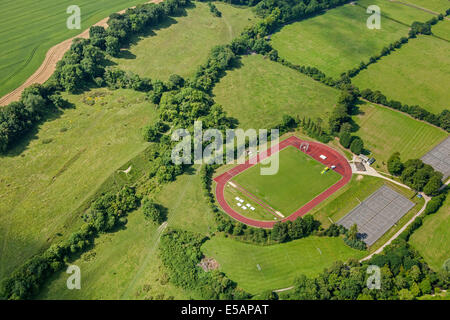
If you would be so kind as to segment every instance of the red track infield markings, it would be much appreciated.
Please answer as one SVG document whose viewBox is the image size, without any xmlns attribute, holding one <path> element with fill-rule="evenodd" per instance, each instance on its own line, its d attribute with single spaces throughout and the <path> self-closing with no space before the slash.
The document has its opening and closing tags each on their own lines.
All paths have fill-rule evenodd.
<svg viewBox="0 0 450 320">
<path fill-rule="evenodd" d="M 346 158 L 333 149 L 323 144 L 315 142 L 302 140 L 293 136 L 277 144 L 280 151 L 289 146 L 293 146 L 299 149 L 301 144 L 305 142 L 309 143 L 309 149 L 307 154 L 324 165 L 330 167 L 333 165 L 337 166 L 334 170 L 343 177 L 337 183 L 333 185 L 282 221 L 293 220 L 300 216 L 304 215 L 310 211 L 315 207 L 344 186 L 351 180 L 352 172 L 351 168 Z M 225 212 L 233 218 L 245 224 L 256 227 L 263 228 L 272 228 L 277 221 L 261 221 L 248 218 L 240 214 L 230 207 L 226 201 L 224 195 L 225 188 L 228 182 L 236 175 L 248 169 L 271 155 L 273 150 L 277 152 L 276 146 L 269 148 L 267 153 L 255 156 L 250 162 L 250 160 L 233 168 L 214 179 L 216 183 L 216 198 L 219 204 Z M 321 159 L 320 155 L 328 156 L 326 160 Z M 256 156 L 258 161 L 254 161 Z"/>
</svg>

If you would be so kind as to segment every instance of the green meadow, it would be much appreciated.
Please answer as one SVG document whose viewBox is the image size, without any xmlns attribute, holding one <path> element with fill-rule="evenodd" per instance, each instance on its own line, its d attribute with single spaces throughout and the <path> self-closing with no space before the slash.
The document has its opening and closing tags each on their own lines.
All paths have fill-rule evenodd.
<svg viewBox="0 0 450 320">
<path fill-rule="evenodd" d="M 229 116 L 236 118 L 239 122 L 239 128 L 270 128 L 280 123 L 284 114 L 310 117 L 314 119 L 319 117 L 325 121 L 336 104 L 339 91 L 324 85 L 298 72 L 258 55 L 250 55 L 241 59 L 241 66 L 227 73 L 214 88 L 213 92 L 216 102 L 222 106 Z"/>
<path fill-rule="evenodd" d="M 401 48 L 384 57 L 376 63 L 371 65 L 366 69 L 362 71 L 353 79 L 353 83 L 361 89 L 369 88 L 373 90 L 379 90 L 390 99 L 397 100 L 405 104 L 414 105 L 419 105 L 430 112 L 438 113 L 448 108 L 448 103 L 450 99 L 450 92 L 445 84 L 450 82 L 450 57 L 448 53 L 450 49 L 450 42 L 434 37 L 421 35 L 411 40 Z"/>
<path fill-rule="evenodd" d="M 144 141 L 140 129 L 156 118 L 157 113 L 152 105 L 144 101 L 144 94 L 128 90 L 111 91 L 100 89 L 80 95 L 68 95 L 68 99 L 76 106 L 72 109 L 68 109 L 54 119 L 44 122 L 35 132 L 31 132 L 18 146 L 0 158 L 0 257 L 0 278 L 34 254 L 50 245 L 53 240 L 58 239 L 58 232 L 63 236 L 68 235 L 81 222 L 79 208 L 85 204 L 108 177 L 145 149 L 148 144 Z M 88 105 L 82 101 L 96 101 L 94 105 Z"/>
<path fill-rule="evenodd" d="M 446 10 L 450 8 L 450 6 L 449 1 L 445 0 L 405 0 L 402 2 L 404 2 L 418 6 L 422 8 L 434 11 L 438 13 L 442 13 L 444 14 Z"/>
<path fill-rule="evenodd" d="M 79 34 L 94 24 L 113 13 L 141 3 L 148 2 L 144 0 L 80 0 L 75 3 L 68 0 L 45 0 L 41 1 L 29 0 L 16 1 L 8 0 L 3 0 L 0 15 L 0 49 L 1 53 L 0 58 L 0 97 L 15 89 L 37 70 L 44 60 L 47 51 L 53 46 L 63 41 Z M 75 4 L 81 8 L 81 30 L 68 30 L 66 22 L 70 15 L 66 13 L 67 8 Z"/>
<path fill-rule="evenodd" d="M 450 258 L 450 248 L 448 244 L 450 243 L 450 197 L 447 198 L 443 206 L 436 213 L 429 215 L 424 218 L 423 225 L 417 230 L 413 234 L 410 239 L 410 244 L 419 251 L 433 270 L 438 271 L 442 269 L 444 262 Z"/>
<path fill-rule="evenodd" d="M 255 17 L 249 8 L 240 8 L 221 3 L 214 3 L 222 13 L 222 17 L 214 17 L 210 11 L 206 3 L 194 2 L 191 8 L 186 9 L 186 15 L 167 20 L 158 28 L 152 29 L 151 33 L 135 38 L 134 43 L 131 47 L 122 51 L 121 58 L 112 60 L 122 69 L 131 71 L 143 76 L 154 78 L 166 81 L 171 74 L 178 74 L 184 77 L 192 76 L 200 64 L 204 63 L 212 47 L 222 44 L 226 44 L 243 31 L 244 27 L 255 22 Z"/>
<path fill-rule="evenodd" d="M 146 220 L 140 209 L 129 214 L 128 222 L 125 230 L 120 230 L 114 233 L 105 234 L 96 239 L 94 248 L 72 262 L 82 270 L 82 290 L 67 290 L 66 283 L 68 275 L 63 272 L 55 275 L 42 292 L 37 299 L 167 299 L 171 297 L 178 299 L 200 298 L 172 285 L 168 280 L 165 270 L 158 256 L 158 246 L 160 237 L 166 226 L 160 227 Z M 191 173 L 179 176 L 175 182 L 166 185 L 154 196 L 155 201 L 167 209 L 168 215 L 168 226 L 200 233 L 206 235 L 214 226 L 214 220 L 213 215 L 204 197 L 198 168 L 194 168 Z"/>
<path fill-rule="evenodd" d="M 366 148 L 370 150 L 377 161 L 375 164 L 376 168 L 386 171 L 386 163 L 390 156 L 395 152 L 400 152 L 401 157 L 405 161 L 409 159 L 421 157 L 446 138 L 449 135 L 443 130 L 421 121 L 416 120 L 409 116 L 400 112 L 381 106 L 366 103 L 359 106 L 360 110 L 360 114 L 354 117 L 355 123 L 361 127 L 355 134 L 359 136 L 363 139 Z"/>
<path fill-rule="evenodd" d="M 425 22 L 432 18 L 434 14 L 408 6 L 404 5 L 403 3 L 386 0 L 358 0 L 357 3 L 362 6 L 366 8 L 372 5 L 376 5 L 380 7 L 381 13 L 381 26 L 382 28 L 385 18 L 392 19 L 408 25 L 410 25 L 415 21 Z"/>
<path fill-rule="evenodd" d="M 349 4 L 328 11 L 324 14 L 302 21 L 293 23 L 284 27 L 272 36 L 272 44 L 281 57 L 295 64 L 315 67 L 331 77 L 338 77 L 342 73 L 358 66 L 361 61 L 368 61 L 371 56 L 380 53 L 382 48 L 408 34 L 408 27 L 390 19 L 382 19 L 382 29 L 367 29 L 366 22 L 369 16 L 364 8 Z"/>
<path fill-rule="evenodd" d="M 345 261 L 351 258 L 362 258 L 365 252 L 350 248 L 339 238 L 318 237 L 314 236 L 281 244 L 268 246 L 261 246 L 239 242 L 222 236 L 216 236 L 203 245 L 202 250 L 206 256 L 216 259 L 220 265 L 220 270 L 224 272 L 233 280 L 239 283 L 242 288 L 253 294 L 258 294 L 268 290 L 280 289 L 291 286 L 295 278 L 302 274 L 312 277 L 318 275 L 325 268 L 331 266 L 333 262 L 338 260 Z"/>
</svg>

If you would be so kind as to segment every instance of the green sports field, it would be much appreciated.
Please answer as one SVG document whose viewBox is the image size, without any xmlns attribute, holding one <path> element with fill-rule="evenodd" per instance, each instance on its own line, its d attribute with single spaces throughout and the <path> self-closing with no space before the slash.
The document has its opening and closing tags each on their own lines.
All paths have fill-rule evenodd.
<svg viewBox="0 0 450 320">
<path fill-rule="evenodd" d="M 361 114 L 354 117 L 355 122 L 361 127 L 355 134 L 362 138 L 366 147 L 370 150 L 377 161 L 375 164 L 379 170 L 386 171 L 386 164 L 389 157 L 395 152 L 400 152 L 402 159 L 405 160 L 422 157 L 435 146 L 445 139 L 448 135 L 445 131 L 421 121 L 415 120 L 407 115 L 394 110 L 376 105 L 366 103 L 359 106 Z"/>
<path fill-rule="evenodd" d="M 405 104 L 414 105 L 419 105 L 430 112 L 438 113 L 447 108 L 450 100 L 450 92 L 445 84 L 450 82 L 450 57 L 448 53 L 450 50 L 450 43 L 435 37 L 422 35 L 410 41 L 400 49 L 383 58 L 375 64 L 370 65 L 367 69 L 362 71 L 353 79 L 353 83 L 361 89 L 369 88 L 373 90 L 379 90 L 385 94 L 389 99 L 398 100 Z"/>
<path fill-rule="evenodd" d="M 359 65 L 361 61 L 368 61 L 372 55 L 380 53 L 383 47 L 395 41 L 408 34 L 409 27 L 389 19 L 383 19 L 381 29 L 367 29 L 366 22 L 368 15 L 365 9 L 359 6 L 350 4 L 327 11 L 325 14 L 286 26 L 272 36 L 272 44 L 282 58 L 296 64 L 316 67 L 329 76 L 337 77 L 342 73 Z"/>
<path fill-rule="evenodd" d="M 362 258 L 365 252 L 348 247 L 341 238 L 316 237 L 314 236 L 281 244 L 269 246 L 261 246 L 239 242 L 228 238 L 217 236 L 208 241 L 203 245 L 202 250 L 207 257 L 212 257 L 219 262 L 221 271 L 225 272 L 229 278 L 237 282 L 241 287 L 253 294 L 257 294 L 267 290 L 273 290 L 291 286 L 295 277 L 301 274 L 309 276 L 315 276 L 338 260 L 345 261 L 350 258 Z"/>
<path fill-rule="evenodd" d="M 135 40 L 136 44 L 132 45 L 129 49 L 122 52 L 122 58 L 114 60 L 121 69 L 133 71 L 139 75 L 166 81 L 171 74 L 178 74 L 184 77 L 192 76 L 200 65 L 206 60 L 210 50 L 213 46 L 228 43 L 243 31 L 244 27 L 257 21 L 249 8 L 240 8 L 222 3 L 214 3 L 222 13 L 222 17 L 213 17 L 206 3 L 194 2 L 192 7 L 185 10 L 187 15 L 167 20 L 160 28 L 153 29 L 150 34 Z"/>
<path fill-rule="evenodd" d="M 270 128 L 280 123 L 284 114 L 293 116 L 297 115 L 310 117 L 314 119 L 319 117 L 325 120 L 336 104 L 339 91 L 324 85 L 300 73 L 257 55 L 251 55 L 241 59 L 242 66 L 227 73 L 214 88 L 213 93 L 217 102 L 222 106 L 229 116 L 236 118 L 239 122 L 239 128 Z"/>
<path fill-rule="evenodd" d="M 113 13 L 141 3 L 148 2 L 144 0 L 80 0 L 76 2 L 68 0 L 23 0 L 19 1 L 3 0 L 0 12 L 0 53 L 0 97 L 20 86 L 24 81 L 36 71 L 43 61 L 48 50 L 53 46 L 80 33 L 99 21 Z M 81 8 L 81 30 L 67 30 L 66 22 L 69 16 L 66 11 L 69 6 L 76 4 Z"/>
<path fill-rule="evenodd" d="M 442 269 L 444 262 L 450 258 L 450 248 L 448 244 L 450 243 L 450 197 L 447 198 L 443 206 L 434 214 L 425 217 L 423 224 L 419 229 L 414 232 L 410 239 L 410 244 L 419 251 L 421 255 L 425 258 L 426 262 L 431 266 L 433 270 L 438 271 Z"/>
<path fill-rule="evenodd" d="M 231 180 L 258 198 L 262 200 L 267 204 L 287 217 L 308 202 L 340 180 L 341 176 L 337 173 L 331 170 L 324 174 L 320 174 L 325 168 L 322 164 L 308 156 L 296 148 L 290 146 L 279 152 L 279 170 L 277 174 L 273 175 L 261 175 L 261 164 L 256 165 L 241 173 Z M 277 155 L 273 155 L 271 158 L 277 157 Z M 245 211 L 241 209 L 239 213 Z"/>
</svg>

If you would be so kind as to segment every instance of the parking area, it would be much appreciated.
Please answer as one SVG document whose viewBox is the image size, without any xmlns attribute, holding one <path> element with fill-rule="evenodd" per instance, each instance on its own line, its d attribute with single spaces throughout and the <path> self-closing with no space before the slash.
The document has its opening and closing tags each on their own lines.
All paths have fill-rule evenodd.
<svg viewBox="0 0 450 320">
<path fill-rule="evenodd" d="M 411 209 L 414 207 L 414 203 L 399 193 L 386 186 L 383 186 L 375 192 L 338 222 L 338 224 L 342 225 L 348 229 L 356 223 L 358 227 L 358 231 L 361 238 L 368 246 L 371 246 Z"/>
</svg>

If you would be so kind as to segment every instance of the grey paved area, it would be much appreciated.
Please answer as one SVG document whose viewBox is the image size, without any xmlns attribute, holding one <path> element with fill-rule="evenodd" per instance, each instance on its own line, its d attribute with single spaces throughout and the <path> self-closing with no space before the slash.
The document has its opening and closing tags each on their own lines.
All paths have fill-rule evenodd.
<svg viewBox="0 0 450 320">
<path fill-rule="evenodd" d="M 348 229 L 356 223 L 358 227 L 358 231 L 362 240 L 369 246 L 374 243 L 411 209 L 414 207 L 414 203 L 399 193 L 384 185 L 339 221 L 338 224 L 345 226 Z"/>
</svg>

